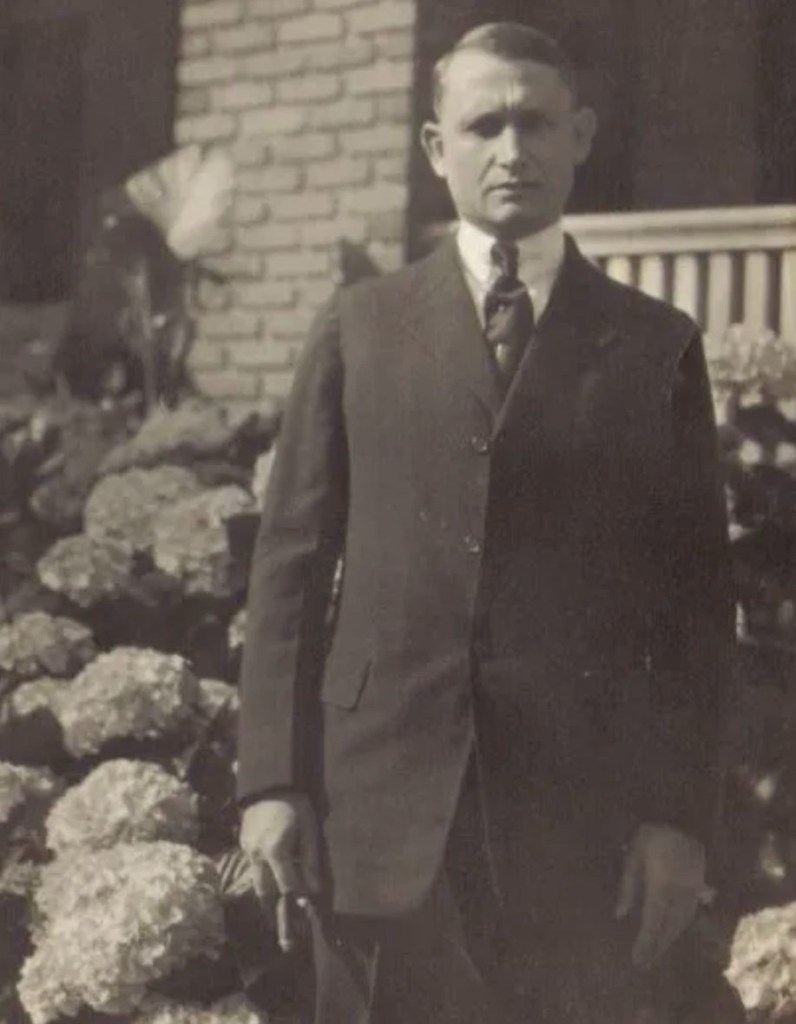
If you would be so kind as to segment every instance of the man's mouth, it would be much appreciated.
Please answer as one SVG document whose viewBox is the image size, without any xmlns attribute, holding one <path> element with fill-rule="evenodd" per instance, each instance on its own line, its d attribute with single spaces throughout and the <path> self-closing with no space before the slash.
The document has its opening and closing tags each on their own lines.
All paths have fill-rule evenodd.
<svg viewBox="0 0 796 1024">
<path fill-rule="evenodd" d="M 508 193 L 521 193 L 533 191 L 539 187 L 538 183 L 530 181 L 519 181 L 515 182 L 505 182 L 494 185 L 490 187 L 489 191 L 493 192 Z"/>
</svg>

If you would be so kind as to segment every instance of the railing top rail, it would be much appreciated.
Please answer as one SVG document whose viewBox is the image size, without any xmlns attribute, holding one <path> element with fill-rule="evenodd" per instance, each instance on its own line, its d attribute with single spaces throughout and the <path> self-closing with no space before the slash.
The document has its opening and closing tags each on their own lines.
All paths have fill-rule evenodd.
<svg viewBox="0 0 796 1024">
<path fill-rule="evenodd" d="M 796 249 L 796 204 L 729 208 L 676 210 L 571 215 L 565 218 L 565 224 L 587 254 L 594 257 L 624 255 L 671 254 L 749 250 L 755 251 Z"/>
</svg>

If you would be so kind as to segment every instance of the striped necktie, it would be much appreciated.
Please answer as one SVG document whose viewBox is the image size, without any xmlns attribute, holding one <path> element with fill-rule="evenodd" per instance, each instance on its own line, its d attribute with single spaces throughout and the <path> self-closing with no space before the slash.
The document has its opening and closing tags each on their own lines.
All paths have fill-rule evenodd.
<svg viewBox="0 0 796 1024">
<path fill-rule="evenodd" d="M 485 318 L 485 336 L 493 352 L 496 364 L 506 389 L 510 384 L 534 327 L 534 315 L 532 303 L 525 287 L 518 277 L 518 250 L 516 244 L 496 242 L 491 249 L 491 260 L 498 273 L 485 298 L 484 310 Z"/>
</svg>

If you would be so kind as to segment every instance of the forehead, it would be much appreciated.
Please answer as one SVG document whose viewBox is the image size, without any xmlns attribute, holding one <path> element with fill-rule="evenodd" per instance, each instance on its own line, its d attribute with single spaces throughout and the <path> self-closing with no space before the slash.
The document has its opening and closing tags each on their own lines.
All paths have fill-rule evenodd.
<svg viewBox="0 0 796 1024">
<path fill-rule="evenodd" d="M 541 110 L 555 112 L 569 110 L 572 104 L 571 93 L 559 71 L 550 65 L 532 60 L 511 60 L 492 54 L 474 50 L 463 50 L 453 55 L 445 73 L 442 97 L 442 114 L 459 119 L 507 110 Z"/>
</svg>

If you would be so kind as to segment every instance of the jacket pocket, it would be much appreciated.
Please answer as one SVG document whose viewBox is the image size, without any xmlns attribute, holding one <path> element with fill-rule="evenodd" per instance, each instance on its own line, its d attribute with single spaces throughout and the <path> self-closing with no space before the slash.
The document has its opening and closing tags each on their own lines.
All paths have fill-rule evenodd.
<svg viewBox="0 0 796 1024">
<path fill-rule="evenodd" d="M 330 704 L 343 709 L 353 710 L 358 704 L 371 672 L 372 659 L 359 653 L 343 657 L 331 657 L 326 668 L 321 689 L 321 699 L 323 703 Z"/>
</svg>

